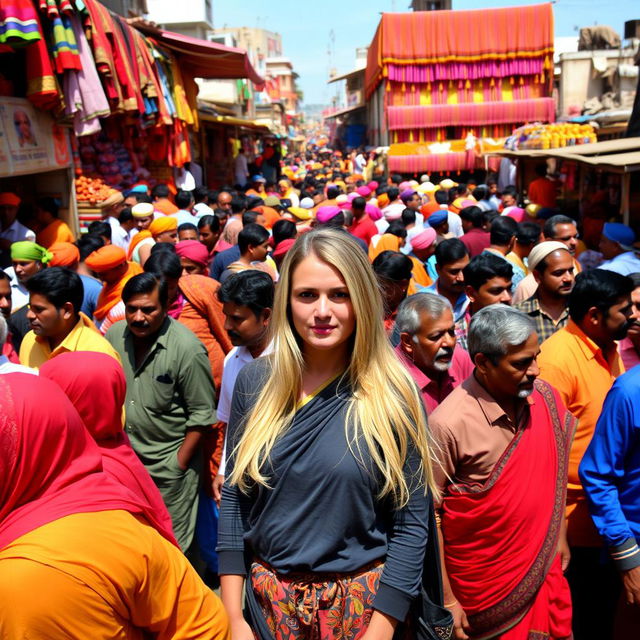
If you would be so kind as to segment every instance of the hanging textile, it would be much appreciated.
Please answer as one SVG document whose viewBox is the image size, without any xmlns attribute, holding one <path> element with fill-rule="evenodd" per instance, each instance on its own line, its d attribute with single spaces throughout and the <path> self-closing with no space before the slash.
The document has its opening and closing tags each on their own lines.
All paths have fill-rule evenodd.
<svg viewBox="0 0 640 640">
<path fill-rule="evenodd" d="M 79 20 L 77 16 L 71 16 L 70 21 L 78 46 L 79 54 L 82 64 L 81 70 L 77 72 L 72 70 L 67 71 L 64 78 L 66 110 L 67 114 L 73 116 L 74 131 L 77 136 L 89 135 L 100 132 L 101 126 L 99 118 L 110 115 L 109 104 L 101 84 L 93 57 Z"/>
<path fill-rule="evenodd" d="M 22 46 L 42 39 L 41 31 L 38 18 L 33 3 L 29 0 L 12 0 L 11 3 L 0 3 L 0 44 L 6 44 L 16 47 Z"/>
</svg>

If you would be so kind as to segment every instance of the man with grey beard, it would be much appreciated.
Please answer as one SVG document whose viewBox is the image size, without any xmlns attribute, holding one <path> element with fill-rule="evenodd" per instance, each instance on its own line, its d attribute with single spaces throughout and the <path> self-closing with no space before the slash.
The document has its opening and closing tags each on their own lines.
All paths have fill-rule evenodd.
<svg viewBox="0 0 640 640">
<path fill-rule="evenodd" d="M 500 637 L 507 628 L 514 637 L 571 637 L 571 596 L 563 572 L 570 561 L 564 522 L 568 457 L 576 421 L 563 405 L 559 394 L 550 385 L 537 379 L 539 371 L 536 359 L 540 351 L 534 321 L 522 312 L 502 304 L 492 304 L 475 313 L 469 326 L 468 350 L 475 366 L 474 373 L 455 389 L 430 416 L 429 425 L 436 444 L 433 449 L 439 463 L 434 465 L 434 477 L 439 491 L 435 503 L 442 558 L 444 606 L 453 613 L 455 640 L 465 640 L 470 637 Z"/>
<path fill-rule="evenodd" d="M 434 293 L 425 293 L 414 295 L 404 300 L 397 313 L 395 332 L 401 337 L 396 352 L 416 383 L 421 392 L 426 411 L 429 415 L 448 395 L 472 373 L 473 365 L 467 352 L 456 344 L 455 326 L 452 307 L 447 299 Z"/>
</svg>

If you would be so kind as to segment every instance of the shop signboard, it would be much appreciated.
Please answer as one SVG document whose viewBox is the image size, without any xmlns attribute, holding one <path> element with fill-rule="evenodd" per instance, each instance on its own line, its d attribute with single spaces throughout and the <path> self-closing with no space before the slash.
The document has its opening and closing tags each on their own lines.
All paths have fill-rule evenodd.
<svg viewBox="0 0 640 640">
<path fill-rule="evenodd" d="M 71 153 L 67 130 L 59 126 L 49 114 L 35 109 L 26 99 L 10 97 L 0 97 L 0 177 L 38 173 L 70 167 L 71 161 Z"/>
</svg>

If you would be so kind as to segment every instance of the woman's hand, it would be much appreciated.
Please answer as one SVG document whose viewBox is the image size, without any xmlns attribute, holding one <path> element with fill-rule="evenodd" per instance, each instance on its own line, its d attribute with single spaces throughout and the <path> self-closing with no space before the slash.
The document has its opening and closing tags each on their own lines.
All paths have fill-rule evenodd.
<svg viewBox="0 0 640 640">
<path fill-rule="evenodd" d="M 255 640 L 255 638 L 252 629 L 243 617 L 232 619 L 230 619 L 231 640 Z"/>
<path fill-rule="evenodd" d="M 469 636 L 467 634 L 470 628 L 465 611 L 457 601 L 449 606 L 445 607 L 452 613 L 454 624 L 454 636 L 455 640 L 468 640 Z"/>
</svg>

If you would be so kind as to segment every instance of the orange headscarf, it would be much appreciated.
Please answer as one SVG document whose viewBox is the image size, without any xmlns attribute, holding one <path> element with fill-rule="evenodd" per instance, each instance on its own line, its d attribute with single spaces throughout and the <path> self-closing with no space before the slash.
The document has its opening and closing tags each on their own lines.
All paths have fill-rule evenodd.
<svg viewBox="0 0 640 640">
<path fill-rule="evenodd" d="M 153 237 L 155 237 L 162 233 L 176 230 L 178 226 L 176 218 L 168 216 L 165 217 L 157 218 L 152 221 L 148 229 Z"/>
<path fill-rule="evenodd" d="M 51 267 L 59 266 L 60 267 L 68 267 L 74 265 L 79 262 L 80 256 L 78 248 L 73 244 L 69 242 L 58 242 L 53 244 L 49 247 L 49 251 L 53 254 L 53 258 L 50 260 L 49 265 Z"/>
<path fill-rule="evenodd" d="M 111 284 L 105 282 L 99 295 L 96 308 L 93 314 L 95 319 L 102 320 L 107 316 L 111 309 L 119 303 L 121 299 L 124 286 L 132 277 L 143 272 L 142 267 L 136 263 L 129 262 L 127 270 L 118 282 Z M 87 258 L 87 265 L 91 268 L 88 263 L 89 260 L 96 252 Z"/>
<path fill-rule="evenodd" d="M 383 234 L 375 247 L 371 244 L 368 252 L 370 261 L 373 262 L 378 255 L 387 250 L 394 251 L 399 251 L 402 239 L 390 233 Z"/>
<path fill-rule="evenodd" d="M 254 210 L 261 212 L 265 219 L 265 227 L 270 230 L 276 222 L 282 218 L 275 209 L 268 206 L 262 205 L 254 208 Z"/>
</svg>

